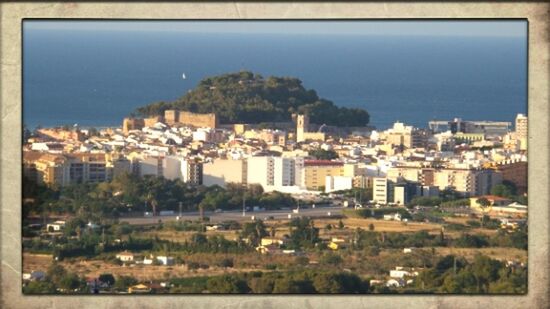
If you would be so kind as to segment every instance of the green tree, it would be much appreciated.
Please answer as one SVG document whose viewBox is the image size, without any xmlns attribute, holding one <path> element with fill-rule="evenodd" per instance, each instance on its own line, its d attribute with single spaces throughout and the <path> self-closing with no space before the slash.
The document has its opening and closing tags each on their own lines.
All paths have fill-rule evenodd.
<svg viewBox="0 0 550 309">
<path fill-rule="evenodd" d="M 232 275 L 222 275 L 224 276 L 219 276 L 208 279 L 207 284 L 207 288 L 209 292 L 214 293 L 248 293 L 250 290 L 245 280 L 240 279 Z"/>
<path fill-rule="evenodd" d="M 130 287 L 137 284 L 138 282 L 136 279 L 130 276 L 118 276 L 115 281 L 113 288 L 118 291 L 125 291 Z"/>
<path fill-rule="evenodd" d="M 61 281 L 61 279 L 67 275 L 67 272 L 63 266 L 56 262 L 53 262 L 48 268 L 46 274 L 46 279 L 58 286 Z"/>
<path fill-rule="evenodd" d="M 285 275 L 284 277 L 276 279 L 274 283 L 273 293 L 295 294 L 296 293 L 311 293 L 315 291 L 310 281 L 302 280 L 295 280 Z"/>
<path fill-rule="evenodd" d="M 315 227 L 312 219 L 308 217 L 298 217 L 291 220 L 289 224 L 290 228 L 290 246 L 293 248 L 298 249 L 302 247 L 310 248 L 314 246 L 319 240 L 319 229 Z"/>
<path fill-rule="evenodd" d="M 488 293 L 489 285 L 491 281 L 495 281 L 498 277 L 498 270 L 502 267 L 502 263 L 496 260 L 490 259 L 489 257 L 477 254 L 474 258 L 474 261 L 471 266 L 471 271 L 476 280 L 478 293 Z"/>
<path fill-rule="evenodd" d="M 61 277 L 58 284 L 59 288 L 60 288 L 66 291 L 72 291 L 81 287 L 81 281 L 77 275 L 73 273 L 68 273 Z"/>
<path fill-rule="evenodd" d="M 338 154 L 333 150 L 326 150 L 319 148 L 311 151 L 309 151 L 309 155 L 319 160 L 331 160 L 339 158 Z"/>
<path fill-rule="evenodd" d="M 483 197 L 484 198 L 478 198 L 476 201 L 476 202 L 480 207 L 483 213 L 486 211 L 491 204 L 491 203 L 488 199 Z M 484 226 L 485 216 L 482 216 L 481 224 L 481 228 L 485 227 Z"/>
<path fill-rule="evenodd" d="M 507 181 L 503 181 L 503 183 L 495 185 L 491 188 L 491 194 L 507 198 L 510 198 L 516 195 L 516 187 L 514 183 Z"/>
<path fill-rule="evenodd" d="M 98 280 L 104 283 L 106 283 L 110 286 L 113 286 L 115 282 L 115 279 L 113 275 L 108 273 L 103 273 L 105 274 L 101 274 L 98 278 Z"/>
<path fill-rule="evenodd" d="M 250 278 L 249 285 L 253 293 L 270 294 L 273 292 L 274 284 L 274 279 L 270 278 L 266 276 L 263 276 L 259 277 Z"/>
<path fill-rule="evenodd" d="M 26 294 L 52 294 L 56 293 L 56 288 L 54 284 L 54 283 L 46 281 L 32 281 L 27 285 L 23 287 L 23 293 Z"/>
<path fill-rule="evenodd" d="M 258 246 L 262 238 L 268 235 L 265 224 L 260 220 L 256 220 L 253 222 L 248 222 L 244 224 L 241 233 L 241 237 L 248 239 L 249 243 L 254 246 Z"/>
</svg>

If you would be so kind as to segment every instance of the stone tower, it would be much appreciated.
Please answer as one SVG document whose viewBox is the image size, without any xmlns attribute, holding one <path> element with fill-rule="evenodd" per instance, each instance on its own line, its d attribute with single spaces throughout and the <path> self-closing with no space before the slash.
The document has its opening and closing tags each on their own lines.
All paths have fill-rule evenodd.
<svg viewBox="0 0 550 309">
<path fill-rule="evenodd" d="M 296 134 L 296 142 L 301 142 L 305 141 L 305 133 L 308 132 L 309 123 L 309 119 L 308 115 L 302 115 L 298 114 L 296 118 L 296 123 L 297 127 Z"/>
</svg>

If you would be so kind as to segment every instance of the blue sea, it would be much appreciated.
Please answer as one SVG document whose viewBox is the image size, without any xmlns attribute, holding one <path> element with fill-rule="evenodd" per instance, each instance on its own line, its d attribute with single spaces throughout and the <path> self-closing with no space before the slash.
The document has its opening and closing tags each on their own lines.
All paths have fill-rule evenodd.
<svg viewBox="0 0 550 309">
<path fill-rule="evenodd" d="M 209 76 L 242 70 L 248 70 L 267 76 L 292 76 L 301 79 L 306 88 L 315 89 L 320 96 L 340 106 L 365 108 L 371 114 L 371 125 L 384 129 L 397 120 L 420 127 L 426 127 L 428 121 L 433 119 L 444 120 L 458 117 L 468 120 L 513 121 L 517 113 L 527 113 L 527 47 L 525 38 L 506 37 L 438 36 L 402 36 L 243 34 L 209 34 L 166 32 L 63 30 L 32 29 L 24 31 L 23 82 L 24 124 L 29 128 L 77 123 L 81 126 L 120 126 L 123 118 L 139 107 L 157 101 L 170 101 L 182 96 L 202 79 Z"/>
</svg>

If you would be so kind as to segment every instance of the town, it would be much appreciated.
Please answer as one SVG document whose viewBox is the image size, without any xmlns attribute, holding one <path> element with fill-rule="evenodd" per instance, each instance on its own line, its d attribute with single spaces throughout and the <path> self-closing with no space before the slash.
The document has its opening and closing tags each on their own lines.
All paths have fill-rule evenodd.
<svg viewBox="0 0 550 309">
<path fill-rule="evenodd" d="M 343 127 L 311 123 L 309 115 L 296 113 L 286 122 L 260 123 L 221 123 L 215 113 L 205 114 L 166 109 L 162 115 L 147 118 L 127 117 L 119 128 L 81 128 L 77 125 L 25 131 L 23 151 L 24 190 L 23 203 L 23 292 L 28 293 L 459 293 L 526 293 L 527 255 L 527 116 L 518 113 L 514 123 L 455 119 L 429 122 L 423 129 L 398 121 L 384 131 L 370 126 Z"/>
</svg>

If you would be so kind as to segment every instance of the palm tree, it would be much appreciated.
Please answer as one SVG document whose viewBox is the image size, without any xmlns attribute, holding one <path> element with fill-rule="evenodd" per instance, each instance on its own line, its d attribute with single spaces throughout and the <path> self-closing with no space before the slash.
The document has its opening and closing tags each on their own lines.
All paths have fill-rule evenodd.
<svg viewBox="0 0 550 309">
<path fill-rule="evenodd" d="M 154 216 L 158 213 L 156 211 L 158 203 L 153 192 L 149 191 L 146 196 L 146 198 L 147 202 L 152 206 L 153 217 Z"/>
</svg>

